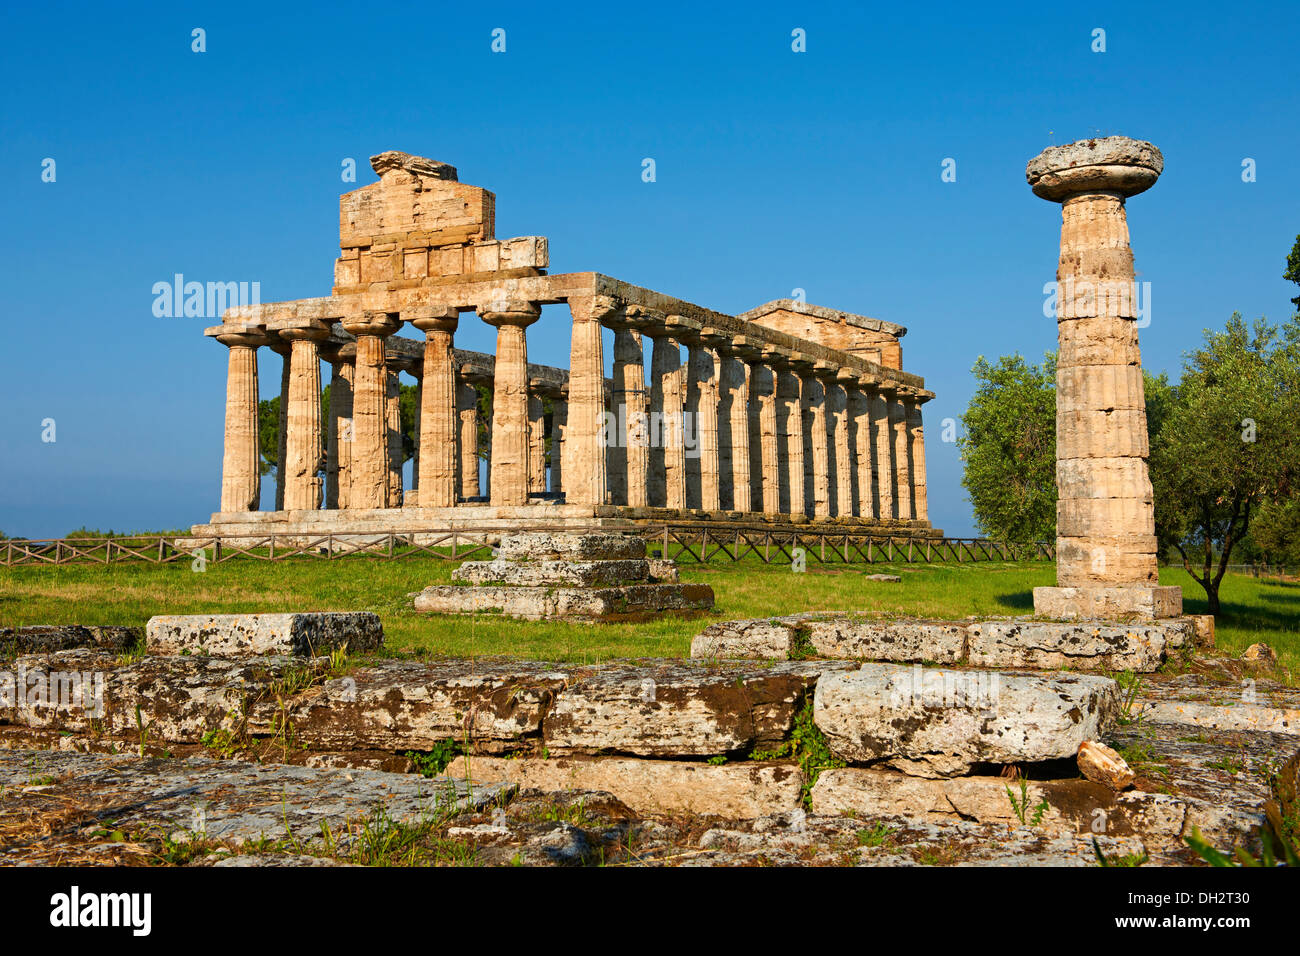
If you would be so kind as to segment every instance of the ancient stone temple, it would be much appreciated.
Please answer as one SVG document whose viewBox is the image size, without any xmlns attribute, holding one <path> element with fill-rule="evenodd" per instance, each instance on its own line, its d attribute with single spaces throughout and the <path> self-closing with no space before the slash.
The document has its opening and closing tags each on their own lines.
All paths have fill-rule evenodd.
<svg viewBox="0 0 1300 956">
<path fill-rule="evenodd" d="M 1034 588 L 1035 612 L 1044 616 L 1063 619 L 1178 616 L 1182 612 L 1181 588 L 1158 586 L 1153 494 L 1147 466 L 1148 436 L 1137 322 L 1137 292 L 1125 207 L 1125 199 L 1153 186 L 1163 169 L 1163 156 L 1152 143 L 1116 136 L 1049 148 L 1029 162 L 1026 177 L 1036 196 L 1062 204 L 1062 224 L 1057 282 L 1058 357 L 1057 380 L 1057 587 Z"/>
<path fill-rule="evenodd" d="M 330 296 L 231 308 L 207 334 L 229 348 L 220 512 L 194 533 L 227 535 L 376 533 L 492 527 L 630 527 L 643 522 L 686 520 L 836 527 L 923 536 L 938 534 L 928 523 L 922 405 L 934 397 L 921 377 L 901 370 L 902 326 L 792 300 L 775 301 L 736 317 L 592 272 L 548 274 L 549 252 L 545 237 L 495 238 L 495 194 L 460 182 L 449 164 L 387 151 L 370 160 L 380 181 L 340 197 L 340 254 Z M 257 362 L 269 349 L 282 360 L 279 480 L 274 510 L 261 510 Z M 398 400 L 401 373 L 414 377 L 420 400 L 412 476 L 405 488 Z M 570 343 L 568 370 L 529 363 L 527 340 L 541 331 Z M 457 349 L 455 334 L 467 315 L 496 328 L 495 356 Z M 328 407 L 322 407 L 321 361 L 332 366 Z"/>
</svg>

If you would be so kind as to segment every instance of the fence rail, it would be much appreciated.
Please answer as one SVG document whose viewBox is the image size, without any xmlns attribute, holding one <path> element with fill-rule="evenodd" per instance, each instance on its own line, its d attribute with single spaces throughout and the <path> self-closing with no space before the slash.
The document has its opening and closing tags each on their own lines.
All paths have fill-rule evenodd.
<svg viewBox="0 0 1300 956">
<path fill-rule="evenodd" d="M 220 563 L 238 558 L 273 561 L 295 558 L 335 561 L 357 556 L 397 560 L 424 557 L 458 561 L 492 556 L 492 540 L 503 534 L 522 530 L 555 531 L 554 527 L 504 527 L 467 530 L 434 529 L 387 533 L 278 534 L 186 537 L 170 535 L 100 538 L 28 539 L 0 540 L 0 566 L 59 566 L 75 564 L 166 564 L 188 562 Z M 767 563 L 792 563 L 801 557 L 807 563 L 909 563 L 1055 561 L 1054 543 L 1012 544 L 977 538 L 920 538 L 847 531 L 836 533 L 764 527 L 719 527 L 682 523 L 644 526 L 633 531 L 645 539 L 652 554 L 682 562 L 705 563 L 752 559 Z"/>
</svg>

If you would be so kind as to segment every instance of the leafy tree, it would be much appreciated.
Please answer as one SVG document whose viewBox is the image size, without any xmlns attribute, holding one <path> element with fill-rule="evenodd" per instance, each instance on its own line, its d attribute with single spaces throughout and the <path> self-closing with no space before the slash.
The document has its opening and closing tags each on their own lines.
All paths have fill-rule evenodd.
<svg viewBox="0 0 1300 956">
<path fill-rule="evenodd" d="M 1219 586 L 1234 548 L 1246 538 L 1252 519 L 1265 502 L 1286 500 L 1300 471 L 1300 444 L 1295 437 L 1295 424 L 1300 415 L 1300 319 L 1293 319 L 1280 329 L 1261 319 L 1249 326 L 1235 313 L 1222 332 L 1206 330 L 1204 346 L 1186 355 L 1181 382 L 1169 390 L 1169 407 L 1152 432 L 1151 469 L 1158 536 L 1176 548 L 1186 569 L 1206 591 L 1210 613 L 1219 612 Z M 1199 556 L 1196 569 L 1191 555 Z"/>
<path fill-rule="evenodd" d="M 1292 496 L 1282 500 L 1263 502 L 1253 520 L 1250 531 L 1251 543 L 1260 560 L 1267 564 L 1280 565 L 1288 568 L 1300 566 L 1300 497 Z"/>
<path fill-rule="evenodd" d="M 957 442 L 965 466 L 962 482 L 970 497 L 977 526 L 987 536 L 1017 544 L 1050 539 L 1055 537 L 1056 484 L 1055 479 L 1055 396 L 1056 354 L 1047 352 L 1042 365 L 1030 365 L 1019 353 L 1001 357 L 995 366 L 981 356 L 972 370 L 978 385 L 963 418 L 965 433 Z"/>
<path fill-rule="evenodd" d="M 1283 275 L 1284 279 L 1300 284 L 1300 236 L 1298 236 L 1287 258 L 1287 268 Z M 1289 300 L 1300 310 L 1300 295 Z"/>
</svg>

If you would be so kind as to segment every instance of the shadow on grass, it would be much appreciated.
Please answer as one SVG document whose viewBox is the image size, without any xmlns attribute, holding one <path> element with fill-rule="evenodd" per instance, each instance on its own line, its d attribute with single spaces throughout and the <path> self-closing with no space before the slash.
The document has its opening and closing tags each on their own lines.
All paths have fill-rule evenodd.
<svg viewBox="0 0 1300 956">
<path fill-rule="evenodd" d="M 995 595 L 995 599 L 998 604 L 1013 610 L 1028 611 L 1033 611 L 1033 595 L 1032 590 Z"/>
</svg>

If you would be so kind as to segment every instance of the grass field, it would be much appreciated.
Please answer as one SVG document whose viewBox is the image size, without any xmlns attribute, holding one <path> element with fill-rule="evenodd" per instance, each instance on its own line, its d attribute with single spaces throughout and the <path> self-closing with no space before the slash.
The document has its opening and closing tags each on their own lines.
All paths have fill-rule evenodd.
<svg viewBox="0 0 1300 956">
<path fill-rule="evenodd" d="M 429 584 L 449 582 L 454 562 L 424 557 L 396 561 L 353 557 L 327 562 L 304 558 L 270 562 L 241 558 L 193 571 L 188 563 L 158 566 L 123 564 L 0 569 L 0 625 L 79 623 L 143 625 L 154 614 L 316 610 L 371 610 L 382 616 L 390 650 L 457 656 L 506 655 L 538 659 L 587 661 L 614 657 L 685 656 L 692 636 L 711 620 L 772 616 L 811 610 L 849 610 L 871 614 L 945 617 L 1022 615 L 1032 613 L 1032 587 L 1055 583 L 1051 564 L 810 565 L 799 575 L 785 565 L 764 565 L 756 560 L 738 563 L 682 564 L 682 579 L 712 585 L 717 599 L 716 612 L 707 616 L 600 625 L 513 621 L 488 615 L 464 618 L 423 615 L 411 611 L 409 594 Z M 1256 640 L 1270 643 L 1290 670 L 1300 674 L 1300 584 L 1229 575 L 1222 585 L 1223 612 L 1217 622 L 1218 646 L 1235 656 Z M 1205 613 L 1204 593 L 1182 569 L 1165 568 L 1160 583 L 1182 585 L 1187 613 Z M 865 573 L 901 573 L 902 584 L 864 581 Z"/>
</svg>

